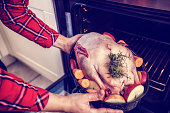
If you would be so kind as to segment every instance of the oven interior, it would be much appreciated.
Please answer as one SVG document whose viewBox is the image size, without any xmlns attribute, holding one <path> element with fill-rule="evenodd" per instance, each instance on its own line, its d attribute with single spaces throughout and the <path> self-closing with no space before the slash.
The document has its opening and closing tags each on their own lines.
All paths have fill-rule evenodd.
<svg viewBox="0 0 170 113">
<path fill-rule="evenodd" d="M 168 39 L 170 35 L 170 22 L 168 18 L 170 19 L 170 15 L 166 12 L 161 13 L 161 11 L 157 11 L 149 9 L 142 10 L 139 8 L 124 5 L 123 7 L 119 4 L 106 4 L 108 5 L 76 3 L 72 8 L 71 12 L 73 29 L 73 34 L 93 32 L 97 32 L 101 33 L 108 32 L 112 34 L 117 40 L 124 40 L 136 54 L 144 59 L 144 64 L 146 67 L 149 74 L 150 87 L 148 92 L 146 96 L 141 100 L 140 104 L 146 108 L 154 112 L 167 112 L 170 107 L 170 90 L 170 81 L 169 83 L 170 74 L 169 69 L 170 71 L 170 43 Z"/>
</svg>

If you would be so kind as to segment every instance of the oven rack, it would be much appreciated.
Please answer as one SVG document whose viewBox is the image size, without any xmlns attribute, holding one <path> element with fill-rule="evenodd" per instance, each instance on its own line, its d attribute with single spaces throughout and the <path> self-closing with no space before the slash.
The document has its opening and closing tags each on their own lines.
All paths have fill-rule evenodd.
<svg viewBox="0 0 170 113">
<path fill-rule="evenodd" d="M 116 38 L 123 40 L 127 43 L 136 54 L 144 59 L 144 64 L 146 68 L 146 70 L 149 74 L 150 87 L 162 92 L 166 90 L 165 89 L 169 81 L 170 77 L 170 71 L 169 73 L 170 67 L 170 56 L 169 58 L 170 52 L 170 45 L 166 43 L 149 38 L 141 36 L 127 32 L 115 29 L 114 30 L 112 33 L 113 33 Z"/>
</svg>

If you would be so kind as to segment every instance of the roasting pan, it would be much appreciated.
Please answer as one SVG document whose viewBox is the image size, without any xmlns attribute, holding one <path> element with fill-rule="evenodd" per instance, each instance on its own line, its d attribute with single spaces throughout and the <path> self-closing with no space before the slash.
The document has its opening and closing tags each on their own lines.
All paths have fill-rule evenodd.
<svg viewBox="0 0 170 113">
<path fill-rule="evenodd" d="M 120 109 L 124 111 L 124 112 L 129 111 L 135 108 L 140 101 L 146 94 L 149 88 L 149 76 L 146 70 L 146 68 L 143 64 L 141 67 L 137 68 L 137 71 L 145 71 L 147 74 L 147 78 L 146 82 L 144 86 L 144 93 L 136 99 L 134 101 L 126 103 L 110 103 L 102 101 L 95 101 L 89 103 L 95 108 L 105 108 Z M 71 68 L 70 59 L 74 59 L 76 63 L 77 67 L 78 68 L 79 68 L 78 65 L 75 54 L 74 49 L 74 45 L 70 53 L 69 58 L 69 69 L 71 76 L 73 79 L 76 87 L 73 89 L 72 93 L 88 93 L 85 88 L 84 88 L 80 85 L 75 77 Z M 133 47 L 128 46 L 128 48 L 132 51 L 133 55 L 137 56 L 136 55 L 136 54 L 131 48 Z"/>
</svg>

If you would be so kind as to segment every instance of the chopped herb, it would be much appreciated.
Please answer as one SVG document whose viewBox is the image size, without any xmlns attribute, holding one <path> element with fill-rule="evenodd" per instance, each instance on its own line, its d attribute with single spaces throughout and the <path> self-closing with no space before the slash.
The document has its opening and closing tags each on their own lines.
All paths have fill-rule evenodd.
<svg viewBox="0 0 170 113">
<path fill-rule="evenodd" d="M 122 70 L 119 69 L 122 68 L 124 63 L 125 63 L 125 59 L 127 58 L 131 58 L 130 54 L 129 52 L 129 56 L 126 56 L 121 53 L 123 52 L 120 52 L 116 54 L 112 54 L 112 53 L 108 55 L 108 56 L 110 60 L 110 62 L 105 64 L 109 67 L 109 73 L 107 74 L 111 74 L 109 75 L 111 76 L 107 78 L 112 78 L 110 77 L 114 78 L 114 77 L 119 78 L 125 76 L 128 78 L 129 78 L 129 77 L 125 75 L 122 71 Z M 127 65 L 126 63 L 126 67 L 127 69 Z"/>
</svg>

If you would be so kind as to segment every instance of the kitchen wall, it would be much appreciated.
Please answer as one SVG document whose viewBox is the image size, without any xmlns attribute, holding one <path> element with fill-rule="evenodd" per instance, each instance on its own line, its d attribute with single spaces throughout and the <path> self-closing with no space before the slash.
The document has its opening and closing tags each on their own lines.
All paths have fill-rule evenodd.
<svg viewBox="0 0 170 113">
<path fill-rule="evenodd" d="M 2 35 L 2 39 L 3 39 L 8 50 L 8 53 L 13 56 L 20 60 L 26 64 L 34 70 L 43 75 L 49 79 L 53 81 L 57 80 L 59 78 L 64 75 L 62 60 L 60 50 L 56 48 L 53 47 L 49 48 L 44 48 L 25 38 L 12 31 L 6 27 L 1 23 L 0 24 L 0 32 Z M 53 8 L 53 4 L 52 0 L 30 0 L 29 7 L 39 18 L 52 28 L 57 31 L 57 25 Z"/>
</svg>

